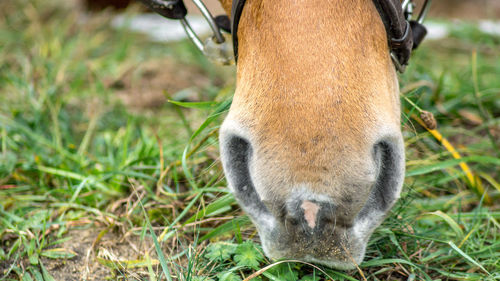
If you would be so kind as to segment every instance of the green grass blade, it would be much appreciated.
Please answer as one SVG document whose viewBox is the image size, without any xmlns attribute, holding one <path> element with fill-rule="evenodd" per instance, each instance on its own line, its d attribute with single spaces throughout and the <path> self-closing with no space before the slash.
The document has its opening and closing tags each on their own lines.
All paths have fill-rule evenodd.
<svg viewBox="0 0 500 281">
<path fill-rule="evenodd" d="M 226 194 L 215 201 L 211 203 L 203 209 L 199 211 L 195 214 L 185 221 L 183 225 L 194 222 L 195 221 L 211 214 L 217 211 L 222 208 L 226 207 L 235 203 L 234 195 L 230 194 Z"/>
<path fill-rule="evenodd" d="M 337 271 L 329 270 L 327 269 L 326 271 L 330 276 L 339 278 L 343 278 L 344 279 L 339 279 L 337 280 L 341 280 L 345 279 L 346 280 L 355 281 L 359 281 L 359 279 L 357 279 L 348 275 Z"/>
<path fill-rule="evenodd" d="M 223 234 L 231 231 L 234 230 L 234 225 L 236 224 L 240 227 L 251 224 L 251 223 L 250 219 L 246 216 L 242 216 L 234 219 L 219 226 L 205 235 L 200 238 L 199 241 L 201 242 Z"/>
<path fill-rule="evenodd" d="M 22 281 L 33 281 L 33 280 L 30 274 L 26 271 L 25 271 L 22 276 Z"/>
<path fill-rule="evenodd" d="M 491 164 L 495 165 L 500 166 L 500 159 L 492 157 L 486 156 L 467 156 L 469 157 L 464 157 L 460 159 L 454 159 L 450 160 L 442 161 L 438 163 L 417 168 L 410 170 L 406 172 L 406 177 L 421 175 L 427 174 L 436 171 L 442 170 L 450 167 L 455 166 L 462 162 L 474 162 L 483 164 L 487 165 Z"/>
<path fill-rule="evenodd" d="M 69 259 L 74 257 L 78 255 L 73 251 L 69 249 L 59 248 L 53 248 L 51 249 L 43 250 L 40 255 L 48 258 L 55 259 Z"/>
<path fill-rule="evenodd" d="M 39 263 L 39 264 L 42 270 L 42 273 L 44 281 L 55 281 L 55 280 L 46 269 L 42 262 Z"/>
<path fill-rule="evenodd" d="M 455 220 L 446 214 L 439 210 L 437 211 L 428 213 L 426 214 L 438 216 L 443 219 L 453 230 L 456 234 L 457 234 L 458 238 L 462 238 L 464 235 L 463 231 L 460 227 L 455 221 Z"/>
<path fill-rule="evenodd" d="M 215 120 L 224 112 L 228 110 L 232 102 L 232 99 L 228 99 L 227 101 L 221 102 L 215 110 L 200 126 L 192 135 L 182 154 L 181 165 L 186 176 L 191 186 L 196 190 L 198 187 L 190 170 L 187 164 L 187 156 L 189 148 L 195 138 Z"/>
<path fill-rule="evenodd" d="M 182 107 L 189 108 L 198 109 L 202 109 L 213 108 L 216 104 L 217 106 L 217 102 L 213 101 L 201 102 L 185 102 L 170 100 L 168 100 L 168 102 Z"/>
<path fill-rule="evenodd" d="M 392 258 L 388 259 L 375 259 L 364 262 L 359 265 L 361 268 L 377 266 L 384 266 L 384 265 L 397 263 L 406 264 L 411 266 L 415 268 L 417 268 L 419 267 L 415 264 L 409 261 L 403 259 L 395 258 Z"/>
<path fill-rule="evenodd" d="M 38 166 L 37 168 L 38 170 L 46 173 L 77 180 L 81 181 L 85 181 L 96 186 L 101 191 L 109 195 L 116 196 L 120 194 L 120 193 L 110 188 L 103 184 L 93 177 L 91 176 L 85 176 L 69 171 L 48 167 L 42 166 Z"/>
<path fill-rule="evenodd" d="M 454 250 L 468 261 L 478 267 L 482 270 L 489 275 L 491 275 L 483 266 L 473 259 L 468 255 L 464 252 L 457 246 L 451 241 L 448 242 L 448 243 L 453 250 L 454 248 Z"/>
<path fill-rule="evenodd" d="M 29 137 L 35 142 L 42 144 L 42 145 L 53 149 L 68 158 L 78 163 L 82 160 L 70 152 L 64 149 L 60 146 L 54 144 L 43 136 L 34 132 L 29 128 L 14 121 L 4 115 L 0 114 L 0 125 L 4 126 L 6 124 L 11 125 L 25 134 Z"/>
<path fill-rule="evenodd" d="M 169 268 L 168 267 L 167 262 L 160 245 L 158 241 L 158 238 L 155 233 L 153 229 L 150 221 L 146 211 L 138 195 L 139 204 L 141 207 L 148 229 L 152 236 L 155 248 L 155 250 L 158 256 L 158 258 L 160 262 L 161 267 L 167 281 L 172 281 L 172 279 Z"/>
<path fill-rule="evenodd" d="M 43 275 L 40 272 L 36 267 L 30 266 L 29 269 L 33 276 L 36 281 L 44 281 Z"/>
</svg>

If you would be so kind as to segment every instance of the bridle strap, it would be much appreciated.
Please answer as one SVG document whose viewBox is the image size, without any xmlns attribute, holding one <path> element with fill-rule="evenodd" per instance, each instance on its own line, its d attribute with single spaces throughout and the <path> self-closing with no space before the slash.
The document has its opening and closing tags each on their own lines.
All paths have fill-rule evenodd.
<svg viewBox="0 0 500 281">
<path fill-rule="evenodd" d="M 237 35 L 238 27 L 241 16 L 246 0 L 233 0 L 232 2 L 231 17 L 231 32 L 233 44 L 234 56 L 235 62 L 237 62 L 238 54 L 238 39 Z"/>
<path fill-rule="evenodd" d="M 394 55 L 401 66 L 407 65 L 410 57 L 413 46 L 413 39 L 412 30 L 409 23 L 406 19 L 402 8 L 400 0 L 372 0 L 379 13 L 385 27 L 390 50 Z"/>
</svg>

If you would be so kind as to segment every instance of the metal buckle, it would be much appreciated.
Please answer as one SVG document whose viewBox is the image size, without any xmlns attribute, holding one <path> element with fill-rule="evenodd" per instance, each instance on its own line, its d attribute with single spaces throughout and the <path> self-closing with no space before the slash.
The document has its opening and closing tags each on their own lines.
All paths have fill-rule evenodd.
<svg viewBox="0 0 500 281">
<path fill-rule="evenodd" d="M 409 22 L 413 16 L 414 8 L 415 6 L 412 0 L 404 0 L 402 3 L 402 7 L 403 11 L 406 16 L 406 28 L 405 33 L 401 38 L 397 39 L 391 38 L 391 44 L 397 45 L 404 41 L 408 35 L 410 27 Z M 426 17 L 428 13 L 432 0 L 425 0 L 424 4 L 420 11 L 416 21 L 420 24 L 422 24 Z M 394 52 L 391 51 L 390 54 L 392 60 L 398 72 L 404 73 L 406 66 L 401 64 Z"/>
<path fill-rule="evenodd" d="M 224 65 L 229 65 L 234 63 L 233 46 L 228 43 L 232 41 L 228 39 L 229 35 L 223 34 L 217 25 L 214 18 L 201 0 L 192 0 L 202 14 L 212 30 L 213 34 L 204 42 L 200 39 L 191 27 L 186 18 L 180 19 L 180 21 L 188 37 L 201 52 L 211 60 Z"/>
<path fill-rule="evenodd" d="M 406 19 L 406 26 L 404 35 L 400 38 L 396 39 L 395 38 L 391 38 L 391 50 L 393 46 L 395 46 L 399 47 L 403 41 L 404 42 L 406 40 L 409 34 L 409 31 L 411 28 L 409 23 Z M 398 72 L 403 73 L 404 73 L 405 69 L 406 69 L 406 65 L 402 64 L 401 63 L 396 55 L 392 50 L 390 54 L 392 60 Z"/>
</svg>

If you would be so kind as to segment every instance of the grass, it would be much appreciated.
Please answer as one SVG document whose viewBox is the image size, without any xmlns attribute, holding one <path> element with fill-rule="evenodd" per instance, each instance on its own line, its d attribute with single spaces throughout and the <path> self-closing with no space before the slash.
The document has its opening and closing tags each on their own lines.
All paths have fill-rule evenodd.
<svg viewBox="0 0 500 281">
<path fill-rule="evenodd" d="M 416 52 L 406 73 L 400 77 L 403 99 L 403 121 L 407 158 L 407 175 L 402 196 L 388 218 L 372 237 L 365 260 L 357 270 L 345 272 L 295 261 L 271 261 L 264 256 L 257 241 L 256 230 L 240 210 L 226 186 L 218 156 L 217 131 L 234 89 L 234 69 L 213 66 L 187 42 L 166 45 L 150 42 L 141 35 L 109 27 L 110 14 L 104 13 L 85 18 L 67 1 L 0 1 L 0 174 L 0 278 L 7 280 L 75 280 L 79 278 L 138 280 L 242 280 L 251 276 L 256 280 L 415 280 L 500 280 L 500 187 L 499 183 L 500 95 L 500 38 L 481 33 L 471 25 L 456 25 L 451 38 L 437 42 L 427 42 Z M 150 77 L 162 74 L 168 79 L 190 85 L 199 80 L 208 80 L 205 84 L 175 92 L 161 86 L 155 92 L 178 101 L 140 109 L 125 105 L 122 95 L 131 95 Z M 417 123 L 419 108 L 432 112 L 438 121 L 437 130 L 427 130 Z M 185 103 L 180 97 L 193 92 L 202 103 Z M 449 148 L 444 147 L 438 135 L 443 136 L 462 158 L 457 160 Z M 196 73 L 195 77 L 181 77 L 179 69 L 188 67 Z M 471 172 L 466 172 L 460 162 L 466 163 Z M 157 68 L 148 69 L 151 62 L 157 62 Z"/>
</svg>

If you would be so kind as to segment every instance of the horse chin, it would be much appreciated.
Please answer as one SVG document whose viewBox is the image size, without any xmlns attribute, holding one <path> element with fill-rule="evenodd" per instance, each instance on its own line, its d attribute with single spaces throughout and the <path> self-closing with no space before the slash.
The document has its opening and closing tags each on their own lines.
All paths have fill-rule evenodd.
<svg viewBox="0 0 500 281">
<path fill-rule="evenodd" d="M 382 212 L 369 217 L 358 220 L 351 227 L 333 226 L 311 230 L 304 227 L 294 228 L 293 230 L 286 226 L 275 223 L 271 224 L 273 228 L 259 226 L 255 219 L 264 252 L 269 258 L 276 259 L 289 259 L 298 260 L 315 263 L 342 270 L 348 270 L 356 268 L 364 259 L 367 243 L 373 231 L 381 222 L 385 216 Z"/>
</svg>

